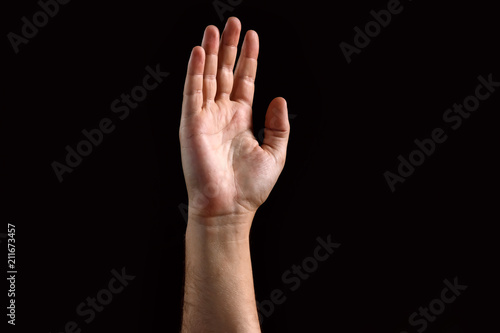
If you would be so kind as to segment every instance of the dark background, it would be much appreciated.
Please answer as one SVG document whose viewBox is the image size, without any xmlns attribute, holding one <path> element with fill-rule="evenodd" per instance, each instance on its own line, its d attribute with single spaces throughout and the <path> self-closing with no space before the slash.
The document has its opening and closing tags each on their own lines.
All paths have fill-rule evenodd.
<svg viewBox="0 0 500 333">
<path fill-rule="evenodd" d="M 342 41 L 353 44 L 354 26 L 362 27 L 371 20 L 370 11 L 385 9 L 389 1 L 273 2 L 245 0 L 223 16 L 238 16 L 245 31 L 252 28 L 259 33 L 261 45 L 254 106 L 254 126 L 256 134 L 263 126 L 266 107 L 276 95 L 286 98 L 291 116 L 291 135 L 286 166 L 268 201 L 258 210 L 252 229 L 251 248 L 257 301 L 267 299 L 274 288 L 284 290 L 287 298 L 263 323 L 263 332 L 418 332 L 408 324 L 408 316 L 440 295 L 445 279 L 469 286 L 428 328 L 425 332 L 464 333 L 498 329 L 496 268 L 498 264 L 496 226 L 498 222 L 498 107 L 498 90 L 456 131 L 444 126 L 442 114 L 474 92 L 479 74 L 500 81 L 498 36 L 500 24 L 493 2 L 481 1 L 402 1 L 403 9 L 348 65 L 338 45 Z M 6 36 L 3 41 L 2 146 L 3 203 L 1 233 L 6 233 L 7 223 L 16 224 L 17 267 L 15 331 L 62 332 L 67 321 L 76 321 L 84 332 L 177 332 L 180 326 L 183 274 L 186 193 L 181 166 L 178 133 L 185 70 L 192 46 L 200 44 L 204 28 L 209 24 L 224 27 L 211 1 L 106 1 L 73 1 L 60 7 L 59 13 L 15 54 Z M 392 194 L 382 174 L 386 171 L 396 172 L 399 154 L 406 157 L 416 148 L 413 140 L 428 138 L 435 127 L 444 127 L 449 138 Z M 51 167 L 53 161 L 64 162 L 66 145 L 74 146 L 84 138 L 80 131 L 93 129 L 107 116 L 117 126 L 60 184 Z M 171 75 L 122 121 L 109 109 L 112 101 L 141 83 L 147 66 L 157 66 Z M 122 270 L 137 277 L 88 325 L 75 312 L 77 305 L 107 286 L 113 269 Z M 317 236 L 325 239 L 329 234 L 341 247 L 292 293 L 280 276 L 293 265 L 313 255 Z M 20 33 L 23 15 L 29 18 L 40 9 L 34 0 L 3 3 L 2 17 L 4 37 L 10 32 Z M 6 312 L 7 297 L 2 290 L 2 307 Z M 5 240 L 0 255 L 6 258 Z"/>
</svg>

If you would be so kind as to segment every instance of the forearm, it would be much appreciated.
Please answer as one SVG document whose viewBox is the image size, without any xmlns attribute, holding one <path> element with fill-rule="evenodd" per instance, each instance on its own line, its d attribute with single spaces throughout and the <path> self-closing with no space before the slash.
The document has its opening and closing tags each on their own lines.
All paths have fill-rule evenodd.
<svg viewBox="0 0 500 333">
<path fill-rule="evenodd" d="M 186 233 L 186 268 L 182 332 L 260 332 L 260 328 L 255 299 L 249 244 L 249 234 L 252 216 L 244 216 L 217 218 L 217 221 L 190 216 Z"/>
</svg>

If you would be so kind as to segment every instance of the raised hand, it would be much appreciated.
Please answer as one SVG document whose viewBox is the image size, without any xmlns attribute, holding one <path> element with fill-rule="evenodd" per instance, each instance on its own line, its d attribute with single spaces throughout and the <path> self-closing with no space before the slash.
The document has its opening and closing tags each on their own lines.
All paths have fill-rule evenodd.
<svg viewBox="0 0 500 333">
<path fill-rule="evenodd" d="M 193 48 L 188 65 L 184 91 L 180 129 L 180 138 L 183 169 L 189 197 L 189 216 L 210 223 L 236 223 L 238 216 L 252 216 L 260 205 L 265 201 L 276 182 L 284 166 L 290 129 L 286 101 L 278 96 L 269 105 L 265 119 L 265 137 L 261 146 L 252 133 L 252 106 L 259 48 L 259 42 L 257 32 L 250 30 L 246 33 L 236 68 L 234 69 L 241 26 L 240 20 L 233 17 L 228 20 L 221 39 L 218 30 L 215 26 L 208 26 L 204 33 L 202 45 Z"/>
</svg>

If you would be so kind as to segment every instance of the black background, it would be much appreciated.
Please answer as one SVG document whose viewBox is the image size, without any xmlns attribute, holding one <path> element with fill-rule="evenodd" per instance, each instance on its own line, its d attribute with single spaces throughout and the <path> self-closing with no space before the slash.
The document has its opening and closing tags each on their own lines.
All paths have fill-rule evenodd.
<svg viewBox="0 0 500 333">
<path fill-rule="evenodd" d="M 291 133 L 286 166 L 268 201 L 258 211 L 252 228 L 251 247 L 257 301 L 268 299 L 272 289 L 284 290 L 287 298 L 263 323 L 263 332 L 417 332 L 407 321 L 411 314 L 441 295 L 445 279 L 469 286 L 425 331 L 449 333 L 485 332 L 498 327 L 497 290 L 494 272 L 498 265 L 496 227 L 498 223 L 498 116 L 498 90 L 454 132 L 442 120 L 444 111 L 474 92 L 479 74 L 500 81 L 498 36 L 500 21 L 492 1 L 403 1 L 403 11 L 348 64 L 338 45 L 343 41 L 353 44 L 354 26 L 362 27 L 371 20 L 370 11 L 387 8 L 387 1 L 271 2 L 245 0 L 223 16 L 238 16 L 244 28 L 258 31 L 261 45 L 254 106 L 254 129 L 261 130 L 268 103 L 277 95 L 288 99 Z M 15 54 L 6 36 L 2 48 L 5 71 L 2 95 L 3 206 L 1 233 L 6 233 L 8 221 L 16 225 L 17 266 L 16 331 L 62 332 L 67 321 L 76 321 L 84 332 L 179 332 L 182 299 L 185 221 L 182 214 L 187 198 L 181 166 L 178 133 L 186 65 L 192 47 L 200 44 L 204 28 L 209 24 L 224 27 L 211 1 L 106 1 L 73 1 L 60 7 L 59 13 Z M 392 194 L 382 174 L 387 170 L 396 172 L 399 154 L 407 157 L 415 147 L 414 140 L 428 138 L 435 127 L 444 127 L 449 138 Z M 93 129 L 107 116 L 117 127 L 60 184 L 50 165 L 54 161 L 64 162 L 66 145 L 74 146 L 84 138 L 80 131 Z M 317 238 L 330 236 L 342 246 L 292 293 L 280 277 L 287 269 L 313 254 Z M 112 269 L 122 270 L 137 277 L 88 325 L 75 313 L 76 306 L 108 285 Z M 123 121 L 109 109 L 112 101 L 141 83 L 147 66 L 157 66 L 171 74 Z M 29 18 L 40 9 L 34 0 L 3 4 L 4 37 L 10 32 L 20 33 L 23 15 Z M 7 307 L 7 284 L 3 284 L 2 308 Z M 1 246 L 6 258 L 5 240 Z"/>
</svg>

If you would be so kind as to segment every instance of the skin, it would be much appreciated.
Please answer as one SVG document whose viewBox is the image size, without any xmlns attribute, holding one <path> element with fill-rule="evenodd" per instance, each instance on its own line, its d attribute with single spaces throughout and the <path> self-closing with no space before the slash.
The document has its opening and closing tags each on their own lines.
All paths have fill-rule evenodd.
<svg viewBox="0 0 500 333">
<path fill-rule="evenodd" d="M 265 117 L 265 137 L 261 146 L 252 133 L 252 106 L 259 48 L 258 34 L 251 30 L 246 32 L 236 68 L 237 48 L 241 30 L 241 23 L 236 17 L 230 17 L 221 36 L 216 26 L 208 26 L 205 30 L 201 46 L 194 47 L 188 63 L 179 133 L 183 168 L 189 198 L 188 223 L 186 234 L 186 269 L 182 332 L 260 332 L 254 292 L 249 243 L 249 234 L 253 218 L 258 207 L 265 201 L 276 182 L 284 166 L 290 129 L 286 100 L 280 97 L 271 101 Z"/>
</svg>

